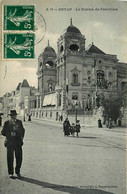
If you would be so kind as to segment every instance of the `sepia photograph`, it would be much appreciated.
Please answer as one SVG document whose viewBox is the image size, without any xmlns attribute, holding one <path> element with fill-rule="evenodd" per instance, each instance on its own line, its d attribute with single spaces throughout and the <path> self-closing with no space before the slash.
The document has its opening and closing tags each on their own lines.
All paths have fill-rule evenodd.
<svg viewBox="0 0 127 194">
<path fill-rule="evenodd" d="M 126 149 L 127 105 L 127 1 L 107 0 L 29 0 L 0 0 L 0 71 L 0 194 L 126 194 L 127 190 L 126 185 Z"/>
</svg>

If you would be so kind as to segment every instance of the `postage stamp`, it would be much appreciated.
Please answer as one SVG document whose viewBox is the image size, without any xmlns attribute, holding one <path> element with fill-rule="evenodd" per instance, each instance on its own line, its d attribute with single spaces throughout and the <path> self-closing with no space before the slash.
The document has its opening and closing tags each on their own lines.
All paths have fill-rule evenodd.
<svg viewBox="0 0 127 194">
<path fill-rule="evenodd" d="M 35 57 L 34 54 L 34 46 L 35 34 L 33 33 L 25 33 L 21 34 L 17 33 L 13 34 L 9 33 L 4 33 L 4 35 L 3 40 L 4 38 L 3 45 L 3 58 L 6 59 L 15 59 L 13 58 L 22 59 L 29 59 L 27 58 L 33 59 Z"/>
<path fill-rule="evenodd" d="M 12 6 L 8 5 L 4 5 L 3 12 L 4 16 L 3 14 L 3 26 L 4 30 L 34 30 L 34 9 L 35 11 L 34 5 L 19 5 L 21 6 L 16 5 Z"/>
</svg>

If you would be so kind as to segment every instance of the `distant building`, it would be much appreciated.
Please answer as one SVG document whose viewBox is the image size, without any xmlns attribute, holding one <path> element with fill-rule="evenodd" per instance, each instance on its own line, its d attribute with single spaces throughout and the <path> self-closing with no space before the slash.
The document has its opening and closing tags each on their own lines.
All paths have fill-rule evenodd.
<svg viewBox="0 0 127 194">
<path fill-rule="evenodd" d="M 28 113 L 30 109 L 33 106 L 30 106 L 32 100 L 36 101 L 36 99 L 35 95 L 37 91 L 38 90 L 34 87 L 29 86 L 28 82 L 25 78 L 21 84 L 20 82 L 16 88 L 16 90 L 9 93 L 6 93 L 3 97 L 3 111 L 7 116 L 9 112 L 9 110 L 13 109 L 17 109 L 16 110 L 18 114 L 23 116 Z M 35 109 L 35 106 L 34 107 Z"/>
</svg>

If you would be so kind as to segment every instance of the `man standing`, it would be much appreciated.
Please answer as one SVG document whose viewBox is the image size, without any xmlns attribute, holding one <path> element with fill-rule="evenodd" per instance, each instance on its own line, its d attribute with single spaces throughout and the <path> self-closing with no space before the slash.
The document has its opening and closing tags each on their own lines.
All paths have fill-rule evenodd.
<svg viewBox="0 0 127 194">
<path fill-rule="evenodd" d="M 6 137 L 5 142 L 4 144 L 7 149 L 7 157 L 8 173 L 10 178 L 13 178 L 14 169 L 13 165 L 14 161 L 14 154 L 15 152 L 16 163 L 15 172 L 20 179 L 21 177 L 20 170 L 22 162 L 22 151 L 23 139 L 25 131 L 25 129 L 24 129 L 21 121 L 17 119 L 16 120 L 17 116 L 16 110 L 10 110 L 10 114 L 11 119 L 5 122 L 3 128 L 1 132 L 2 135 Z"/>
</svg>

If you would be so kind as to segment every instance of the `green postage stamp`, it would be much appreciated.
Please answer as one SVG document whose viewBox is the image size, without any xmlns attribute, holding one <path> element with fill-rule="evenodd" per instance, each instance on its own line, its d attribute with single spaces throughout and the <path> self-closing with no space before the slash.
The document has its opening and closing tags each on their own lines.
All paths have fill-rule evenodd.
<svg viewBox="0 0 127 194">
<path fill-rule="evenodd" d="M 4 5 L 4 9 L 3 22 L 3 26 L 4 30 L 34 30 L 34 5 L 22 5 L 18 6 L 17 4 L 17 6 L 13 5 L 14 6 L 10 5 Z"/>
<path fill-rule="evenodd" d="M 30 58 L 30 59 L 34 58 L 34 42 L 35 38 L 34 33 L 28 33 L 16 34 L 4 33 L 4 38 L 3 36 L 4 42 L 4 59 L 11 59 L 13 58 L 18 59 L 22 58 L 20 59 L 25 59 L 26 57 L 26 59 Z"/>
</svg>

